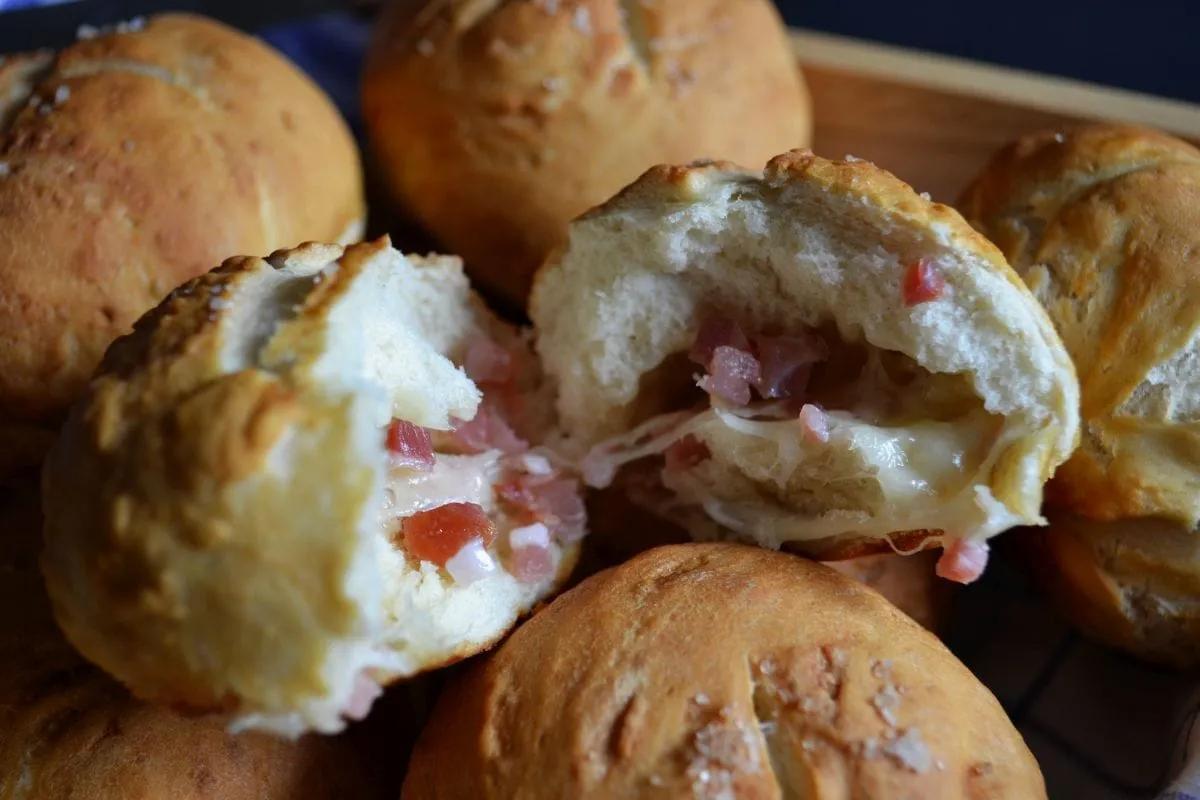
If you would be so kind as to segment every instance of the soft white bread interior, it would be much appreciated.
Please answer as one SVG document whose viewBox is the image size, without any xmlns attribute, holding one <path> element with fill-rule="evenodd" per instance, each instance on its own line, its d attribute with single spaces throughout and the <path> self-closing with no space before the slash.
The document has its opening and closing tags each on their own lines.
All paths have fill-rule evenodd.
<svg viewBox="0 0 1200 800">
<path fill-rule="evenodd" d="M 597 800 L 604 798 L 769 798 L 815 800 L 934 798 L 945 800 L 1036 800 L 1047 795 L 1037 762 L 994 696 L 936 639 L 873 592 L 819 564 L 794 556 L 731 544 L 688 544 L 655 549 L 585 581 L 534 616 L 493 653 L 464 669 L 442 694 L 414 752 L 402 795 L 407 800 L 434 798 L 575 798 Z"/>
<path fill-rule="evenodd" d="M 75 408 L 45 467 L 46 544 L 44 570 L 57 618 L 73 645 L 144 698 L 200 709 L 223 708 L 236 714 L 235 725 L 296 735 L 307 729 L 335 732 L 348 714 L 362 714 L 381 683 L 465 657 L 491 644 L 564 577 L 575 559 L 576 544 L 550 542 L 554 570 L 534 581 L 520 581 L 503 568 L 461 585 L 436 565 L 408 554 L 393 509 L 471 490 L 493 521 L 501 515 L 486 477 L 499 455 L 489 452 L 448 457 L 431 472 L 415 476 L 391 463 L 384 435 L 394 417 L 436 431 L 475 417 L 482 392 L 460 367 L 466 342 L 480 333 L 517 351 L 524 345 L 518 334 L 493 318 L 472 294 L 457 259 L 404 257 L 385 240 L 348 247 L 311 244 L 264 259 L 239 257 L 179 288 L 112 347 L 85 397 Z M 537 428 L 537 398 L 527 398 L 528 427 Z M 521 374 L 531 393 L 538 375 Z"/>
<path fill-rule="evenodd" d="M 1078 387 L 1071 362 L 1044 312 L 993 245 L 972 230 L 952 209 L 930 202 L 885 171 L 861 161 L 833 162 L 796 150 L 772 160 L 761 174 L 718 162 L 652 169 L 617 197 L 573 222 L 567 246 L 548 261 L 535 282 L 531 308 L 544 367 L 556 384 L 561 424 L 581 448 L 636 455 L 662 451 L 662 427 L 668 440 L 689 434 L 706 445 L 709 457 L 670 480 L 662 509 L 703 538 L 733 536 L 771 547 L 789 543 L 826 556 L 855 554 L 914 539 L 981 541 L 1014 525 L 1039 523 L 1043 485 L 1077 442 Z M 804 436 L 795 419 L 714 404 L 682 421 L 655 415 L 678 411 L 700 368 L 684 359 L 706 316 L 731 318 L 747 332 L 820 335 L 828 352 L 809 380 L 808 399 L 824 408 L 828 430 L 824 441 Z M 913 303 L 902 287 L 918 264 L 931 265 L 945 284 L 935 296 Z"/>
</svg>

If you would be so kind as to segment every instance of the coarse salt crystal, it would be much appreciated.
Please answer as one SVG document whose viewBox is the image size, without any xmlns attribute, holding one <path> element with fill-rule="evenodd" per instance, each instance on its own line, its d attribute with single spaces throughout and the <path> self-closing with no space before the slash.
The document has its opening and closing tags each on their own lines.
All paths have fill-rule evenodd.
<svg viewBox="0 0 1200 800">
<path fill-rule="evenodd" d="M 572 24 L 574 28 L 585 35 L 590 35 L 592 31 L 590 11 L 586 6 L 577 6 L 573 13 L 572 20 Z"/>
</svg>

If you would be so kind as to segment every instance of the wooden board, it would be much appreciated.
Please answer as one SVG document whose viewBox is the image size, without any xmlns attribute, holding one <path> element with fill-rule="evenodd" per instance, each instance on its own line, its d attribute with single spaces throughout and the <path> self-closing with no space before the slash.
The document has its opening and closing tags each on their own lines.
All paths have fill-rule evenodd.
<svg viewBox="0 0 1200 800">
<path fill-rule="evenodd" d="M 1076 125 L 1091 118 L 1145 123 L 1200 142 L 1200 106 L 1072 81 L 800 30 L 793 33 L 793 43 L 813 97 L 815 113 L 814 151 L 830 157 L 855 156 L 878 163 L 941 202 L 951 203 L 996 149 L 1017 136 L 1037 130 Z"/>
</svg>

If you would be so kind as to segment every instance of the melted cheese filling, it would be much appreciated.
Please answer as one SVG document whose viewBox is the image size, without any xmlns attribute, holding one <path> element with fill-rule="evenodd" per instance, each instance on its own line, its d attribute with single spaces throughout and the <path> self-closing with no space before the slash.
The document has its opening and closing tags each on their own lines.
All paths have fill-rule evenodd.
<svg viewBox="0 0 1200 800">
<path fill-rule="evenodd" d="M 493 486 L 500 480 L 500 452 L 495 450 L 476 455 L 435 454 L 433 467 L 426 472 L 400 467 L 391 468 L 385 495 L 384 511 L 388 517 L 397 519 L 451 503 L 462 502 L 480 505 L 489 516 L 495 518 L 497 507 Z"/>
<path fill-rule="evenodd" d="M 810 541 L 845 535 L 885 538 L 896 531 L 942 530 L 947 538 L 982 540 L 1028 520 L 1018 517 L 993 495 L 989 486 L 992 468 L 1015 434 L 1005 432 L 1004 419 L 963 403 L 945 419 L 913 419 L 913 411 L 926 403 L 931 384 L 919 380 L 903 387 L 889 382 L 873 356 L 852 390 L 865 401 L 853 411 L 827 410 L 828 440 L 805 435 L 802 423 L 775 403 L 737 409 L 715 406 L 701 412 L 677 412 L 656 417 L 627 433 L 599 445 L 586 458 L 582 468 L 589 484 L 598 488 L 610 484 L 622 465 L 659 454 L 688 434 L 704 442 L 711 456 L 684 469 L 662 469 L 661 483 L 669 491 L 642 493 L 638 500 L 662 516 L 679 521 L 697 539 L 742 538 L 775 548 L 788 541 Z"/>
</svg>

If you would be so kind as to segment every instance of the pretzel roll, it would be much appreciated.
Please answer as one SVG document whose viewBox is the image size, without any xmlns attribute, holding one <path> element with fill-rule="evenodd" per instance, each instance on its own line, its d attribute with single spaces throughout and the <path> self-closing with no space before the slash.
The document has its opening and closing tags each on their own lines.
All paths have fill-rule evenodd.
<svg viewBox="0 0 1200 800">
<path fill-rule="evenodd" d="M 527 609 L 554 590 L 572 569 L 584 529 L 584 509 L 574 481 L 549 450 L 529 449 L 550 428 L 537 365 L 522 335 L 500 322 L 473 296 L 456 258 L 402 256 L 384 240 L 347 247 L 312 244 L 264 258 L 237 258 L 179 288 L 114 346 L 47 459 L 43 488 L 47 513 L 44 570 L 58 621 L 74 646 L 144 698 L 190 708 L 229 711 L 234 729 L 256 728 L 294 736 L 308 730 L 334 732 L 367 713 L 381 686 L 490 647 Z"/>
<path fill-rule="evenodd" d="M 1047 496 L 1051 524 L 1038 551 L 1045 561 L 1040 567 L 1070 616 L 1095 637 L 1149 658 L 1182 664 L 1200 662 L 1200 440 L 1200 171 L 1200 150 L 1154 130 L 1098 124 L 1066 133 L 1046 132 L 1021 139 L 999 152 L 962 198 L 962 208 L 975 226 L 998 243 L 1050 314 L 1077 366 L 1081 387 L 1082 442 L 1078 450 L 1058 471 Z"/>
<path fill-rule="evenodd" d="M 356 239 L 364 216 L 360 169 L 354 141 L 335 108 L 315 85 L 277 53 L 256 40 L 210 20 L 189 15 L 165 15 L 78 41 L 59 51 L 10 56 L 0 61 L 0 473 L 39 459 L 69 404 L 79 395 L 107 346 L 173 287 L 236 252 L 267 252 L 310 239 Z"/>
<path fill-rule="evenodd" d="M 717 157 L 756 164 L 781 151 L 809 144 L 811 124 L 808 95 L 778 13 L 769 0 L 658 0 L 654 3 L 619 0 L 417 0 L 397 0 L 381 21 L 363 79 L 363 104 L 373 150 L 396 199 L 450 251 L 463 255 L 474 282 L 517 308 L 523 308 L 531 277 L 550 250 L 564 239 L 568 220 L 605 199 L 653 164 Z"/>
<path fill-rule="evenodd" d="M 594 486 L 618 485 L 643 504 L 702 539 L 733 538 L 829 558 L 943 545 L 939 574 L 965 583 L 977 577 L 986 563 L 988 538 L 1014 525 L 1039 523 L 1043 484 L 1075 446 L 1078 388 L 1070 360 L 1045 314 L 999 253 L 949 208 L 927 201 L 898 179 L 866 162 L 831 162 L 797 150 L 770 161 L 764 174 L 715 163 L 653 169 L 611 201 L 573 222 L 568 245 L 539 274 L 530 305 L 545 368 L 556 384 L 561 423 L 582 451 L 583 477 Z"/>
<path fill-rule="evenodd" d="M 823 566 L 793 556 L 732 544 L 689 544 L 654 549 L 569 591 L 515 632 L 500 648 L 447 686 L 415 750 L 403 795 L 406 800 L 450 797 L 521 798 L 829 798 L 1045 798 L 1044 782 L 1032 755 L 994 697 L 938 640 L 873 592 Z"/>
</svg>

